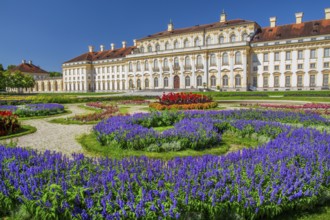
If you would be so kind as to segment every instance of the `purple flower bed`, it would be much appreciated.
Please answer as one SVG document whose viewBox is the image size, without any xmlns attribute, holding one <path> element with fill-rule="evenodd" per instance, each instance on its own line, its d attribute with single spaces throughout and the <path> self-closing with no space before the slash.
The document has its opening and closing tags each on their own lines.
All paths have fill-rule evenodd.
<svg viewBox="0 0 330 220">
<path fill-rule="evenodd" d="M 70 159 L 60 154 L 47 152 L 39 153 L 33 150 L 18 148 L 8 148 L 0 146 L 0 207 L 1 213 L 7 214 L 21 204 L 25 204 L 35 219 L 46 219 L 50 218 L 67 219 L 75 218 L 84 219 L 153 219 L 161 218 L 186 219 L 198 218 L 203 219 L 213 219 L 221 216 L 224 220 L 234 216 L 240 219 L 268 219 L 284 212 L 293 210 L 297 211 L 312 207 L 325 198 L 329 191 L 330 177 L 330 135 L 309 128 L 302 128 L 281 133 L 268 143 L 256 149 L 247 149 L 222 156 L 212 156 L 177 158 L 167 161 L 144 158 L 128 158 L 120 160 L 86 158 L 82 155 L 75 155 Z"/>
<path fill-rule="evenodd" d="M 307 114 L 271 111 L 260 111 L 232 110 L 230 111 L 209 111 L 205 112 L 201 111 L 175 112 L 159 112 L 148 114 L 136 114 L 132 116 L 116 116 L 101 122 L 93 128 L 96 133 L 101 144 L 111 146 L 116 146 L 125 149 L 131 149 L 140 150 L 145 149 L 152 144 L 158 145 L 159 147 L 165 143 L 171 143 L 175 142 L 180 144 L 179 150 L 190 148 L 195 150 L 216 146 L 221 140 L 221 134 L 228 129 L 233 130 L 242 136 L 250 136 L 254 133 L 272 138 L 274 138 L 282 132 L 290 130 L 291 127 L 279 123 L 300 123 L 304 125 L 328 125 L 329 123 L 326 119 L 314 114 Z M 167 130 L 162 133 L 157 132 L 151 127 L 168 126 L 174 125 L 174 128 Z"/>
<path fill-rule="evenodd" d="M 20 107 L 16 106 L 6 105 L 0 106 L 0 111 L 3 110 L 8 110 L 21 117 L 43 116 L 58 114 L 64 112 L 64 106 L 60 104 L 52 103 L 48 103 L 46 104 L 27 104 L 23 106 Z"/>
</svg>

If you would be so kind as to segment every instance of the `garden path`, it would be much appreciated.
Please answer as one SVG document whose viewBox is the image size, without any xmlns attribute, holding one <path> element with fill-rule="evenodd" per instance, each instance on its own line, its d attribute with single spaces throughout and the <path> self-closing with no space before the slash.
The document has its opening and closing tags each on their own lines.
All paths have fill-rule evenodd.
<svg viewBox="0 0 330 220">
<path fill-rule="evenodd" d="M 73 113 L 65 115 L 54 117 L 39 119 L 28 120 L 22 121 L 22 124 L 30 125 L 35 127 L 38 129 L 35 133 L 7 140 L 6 143 L 12 141 L 21 147 L 27 147 L 43 151 L 46 150 L 61 152 L 69 155 L 73 153 L 82 153 L 82 146 L 74 139 L 78 136 L 85 133 L 89 133 L 94 125 L 65 125 L 54 123 L 50 123 L 49 121 L 55 118 L 63 118 L 73 116 L 79 114 L 90 113 L 92 111 L 78 107 L 79 104 L 70 104 L 65 106 Z"/>
</svg>

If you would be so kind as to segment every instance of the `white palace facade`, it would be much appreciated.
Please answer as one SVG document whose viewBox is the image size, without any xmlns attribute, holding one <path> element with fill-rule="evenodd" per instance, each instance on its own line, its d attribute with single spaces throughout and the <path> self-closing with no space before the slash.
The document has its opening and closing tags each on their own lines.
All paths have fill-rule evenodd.
<svg viewBox="0 0 330 220">
<path fill-rule="evenodd" d="M 122 48 L 116 48 L 113 43 L 108 51 L 102 44 L 97 52 L 93 46 L 89 46 L 89 51 L 62 64 L 63 74 L 63 91 L 70 92 L 95 92 L 118 91 L 133 89 L 141 90 L 192 89 L 206 88 L 224 91 L 237 91 L 258 90 L 262 91 L 301 90 L 314 90 L 329 89 L 330 59 L 330 8 L 327 8 L 323 19 L 312 21 L 303 21 L 303 13 L 296 13 L 296 23 L 277 26 L 275 17 L 270 18 L 270 27 L 260 27 L 256 22 L 241 19 L 229 20 L 224 12 L 220 15 L 220 21 L 204 25 L 198 25 L 186 28 L 175 29 L 171 21 L 166 30 L 134 41 L 134 45 L 129 47 L 122 41 Z"/>
</svg>

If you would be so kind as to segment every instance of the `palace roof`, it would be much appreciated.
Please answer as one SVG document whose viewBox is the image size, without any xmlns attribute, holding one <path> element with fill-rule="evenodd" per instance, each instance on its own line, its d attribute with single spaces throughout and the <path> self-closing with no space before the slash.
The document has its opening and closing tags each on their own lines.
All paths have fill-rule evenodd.
<svg viewBox="0 0 330 220">
<path fill-rule="evenodd" d="M 81 55 L 68 61 L 64 62 L 65 63 L 77 62 L 82 61 L 94 61 L 108 59 L 112 59 L 121 58 L 127 56 L 129 53 L 130 55 L 132 51 L 135 47 L 133 46 L 131 47 L 122 48 L 111 50 L 102 51 L 92 52 L 88 52 Z"/>
<path fill-rule="evenodd" d="M 222 28 L 229 27 L 227 26 L 241 25 L 251 23 L 253 23 L 253 21 L 246 20 L 240 19 L 237 19 L 233 20 L 229 20 L 225 22 L 217 22 L 209 24 L 198 25 L 190 27 L 184 28 L 175 29 L 172 31 L 164 31 L 153 34 L 143 38 L 139 39 L 139 41 L 162 37 L 170 36 L 174 35 L 187 33 L 201 31 L 209 29 Z"/>
<path fill-rule="evenodd" d="M 253 38 L 252 42 L 256 42 L 273 41 L 287 39 L 298 38 L 303 37 L 323 35 L 330 34 L 330 21 L 329 19 L 327 20 L 320 20 L 303 22 L 299 24 L 292 24 L 284 25 L 273 27 L 269 27 L 261 28 L 257 34 Z"/>
<path fill-rule="evenodd" d="M 38 66 L 35 65 L 31 63 L 24 63 L 26 62 L 22 63 L 11 70 L 12 72 L 17 71 L 23 72 L 26 73 L 48 73 L 48 72 L 42 69 Z"/>
</svg>

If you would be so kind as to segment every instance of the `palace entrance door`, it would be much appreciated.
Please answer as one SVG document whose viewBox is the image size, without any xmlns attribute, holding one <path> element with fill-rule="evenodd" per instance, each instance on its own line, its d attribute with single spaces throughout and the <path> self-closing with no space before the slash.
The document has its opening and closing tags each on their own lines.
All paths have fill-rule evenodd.
<svg viewBox="0 0 330 220">
<path fill-rule="evenodd" d="M 179 89 L 180 87 L 180 79 L 178 75 L 177 75 L 175 76 L 174 77 L 174 89 Z"/>
</svg>

